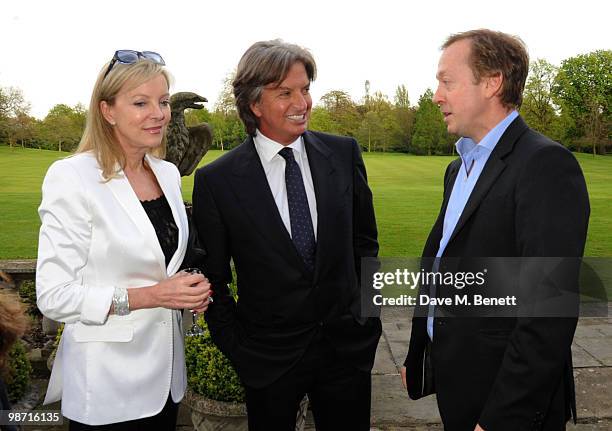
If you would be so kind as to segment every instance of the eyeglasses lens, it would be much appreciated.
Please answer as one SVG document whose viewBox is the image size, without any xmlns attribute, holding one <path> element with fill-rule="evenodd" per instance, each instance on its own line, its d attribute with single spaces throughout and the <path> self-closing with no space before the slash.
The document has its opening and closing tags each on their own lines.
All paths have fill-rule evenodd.
<svg viewBox="0 0 612 431">
<path fill-rule="evenodd" d="M 138 61 L 138 52 L 129 50 L 121 50 L 116 52 L 116 57 L 119 62 L 126 64 L 130 64 L 134 63 Z"/>
</svg>

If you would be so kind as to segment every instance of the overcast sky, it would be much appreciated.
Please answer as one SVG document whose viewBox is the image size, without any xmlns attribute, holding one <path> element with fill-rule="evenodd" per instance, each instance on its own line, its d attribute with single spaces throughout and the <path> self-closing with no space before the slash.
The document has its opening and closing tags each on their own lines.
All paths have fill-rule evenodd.
<svg viewBox="0 0 612 431">
<path fill-rule="evenodd" d="M 162 55 L 176 80 L 172 91 L 194 91 L 210 99 L 207 108 L 212 109 L 226 75 L 234 69 L 242 53 L 255 41 L 278 38 L 309 48 L 317 60 L 319 76 L 311 88 L 315 103 L 327 90 L 338 89 L 347 90 L 356 102 L 363 97 L 365 79 L 371 82 L 371 92 L 382 91 L 392 99 L 397 85 L 406 84 L 412 105 L 428 87 L 434 87 L 440 45 L 448 34 L 474 28 L 486 27 L 518 35 L 526 42 L 532 59 L 544 58 L 555 64 L 566 58 L 598 49 L 612 49 L 611 8 L 609 1 L 585 0 L 571 2 L 523 0 L 509 2 L 493 1 L 402 0 L 338 1 L 333 0 L 281 1 L 253 0 L 249 1 L 125 0 L 86 1 L 56 0 L 2 0 L 0 7 L 0 86 L 20 87 L 31 104 L 33 116 L 42 118 L 52 106 L 59 103 L 88 105 L 90 93 L 98 71 L 117 49 L 153 50 Z"/>
</svg>

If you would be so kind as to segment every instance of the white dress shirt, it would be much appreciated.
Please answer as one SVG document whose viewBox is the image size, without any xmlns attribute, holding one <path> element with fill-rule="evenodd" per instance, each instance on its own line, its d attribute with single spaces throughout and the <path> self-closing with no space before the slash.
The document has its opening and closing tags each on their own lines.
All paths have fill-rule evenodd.
<svg viewBox="0 0 612 431">
<path fill-rule="evenodd" d="M 291 227 L 286 187 L 285 176 L 285 169 L 286 163 L 284 158 L 277 153 L 286 146 L 270 139 L 257 130 L 254 140 L 255 147 L 262 164 L 268 183 L 280 215 L 287 230 L 291 236 Z M 307 197 L 315 238 L 317 237 L 317 215 L 316 200 L 312 177 L 303 139 L 301 135 L 297 140 L 287 146 L 293 149 L 294 157 L 300 169 Z"/>
</svg>

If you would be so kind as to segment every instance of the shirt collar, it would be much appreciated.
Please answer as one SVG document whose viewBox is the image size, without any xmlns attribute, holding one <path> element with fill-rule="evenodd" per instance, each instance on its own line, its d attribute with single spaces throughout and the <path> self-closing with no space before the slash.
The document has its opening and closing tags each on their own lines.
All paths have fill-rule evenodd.
<svg viewBox="0 0 612 431">
<path fill-rule="evenodd" d="M 517 111 L 513 110 L 491 130 L 484 137 L 478 145 L 471 138 L 463 137 L 457 141 L 456 146 L 457 151 L 460 156 L 465 159 L 468 154 L 473 158 L 477 158 L 479 154 L 489 153 L 492 152 L 503 134 L 507 128 L 514 120 L 518 115 Z"/>
<path fill-rule="evenodd" d="M 258 153 L 266 162 L 270 162 L 278 153 L 282 149 L 287 147 L 267 137 L 257 129 L 254 139 L 255 146 Z M 287 146 L 291 148 L 299 154 L 300 154 L 305 150 L 302 136 L 299 136 L 296 140 Z"/>
</svg>

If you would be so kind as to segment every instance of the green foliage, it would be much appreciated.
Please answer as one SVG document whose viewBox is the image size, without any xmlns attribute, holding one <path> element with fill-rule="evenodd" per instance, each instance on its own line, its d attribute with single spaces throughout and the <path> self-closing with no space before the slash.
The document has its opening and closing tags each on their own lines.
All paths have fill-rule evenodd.
<svg viewBox="0 0 612 431">
<path fill-rule="evenodd" d="M 420 97 L 418 106 L 415 115 L 414 133 L 412 139 L 412 151 L 418 154 L 434 155 L 435 154 L 448 154 L 452 153 L 452 147 L 448 144 L 453 141 L 448 135 L 446 126 L 441 112 L 437 105 L 432 101 L 433 93 L 431 89 L 427 89 L 425 93 Z"/>
<path fill-rule="evenodd" d="M 61 340 L 61 336 L 62 336 L 65 324 L 63 323 L 61 323 L 58 328 L 56 335 L 54 339 L 53 347 L 55 351 L 59 346 L 59 344 Z"/>
<path fill-rule="evenodd" d="M 410 108 L 410 104 L 408 92 L 407 88 L 402 84 L 396 88 L 395 96 L 394 99 L 394 103 L 397 108 Z"/>
<path fill-rule="evenodd" d="M 203 318 L 199 318 L 199 323 L 206 329 L 205 334 L 197 337 L 185 337 L 185 358 L 187 365 L 187 378 L 190 388 L 196 393 L 211 399 L 219 401 L 225 401 L 244 402 L 244 388 L 230 362 L 213 343 Z"/>
<path fill-rule="evenodd" d="M 20 143 L 23 147 L 24 140 L 31 136 L 33 125 L 36 120 L 29 116 L 30 108 L 30 104 L 25 100 L 22 91 L 18 88 L 14 87 L 0 88 L 0 139 L 7 141 L 10 146 Z"/>
<path fill-rule="evenodd" d="M 548 136 L 552 136 L 556 115 L 552 100 L 551 89 L 557 72 L 557 68 L 543 59 L 538 59 L 530 64 L 530 69 L 523 96 L 523 103 L 520 110 L 521 115 L 530 126 L 536 130 Z"/>
<path fill-rule="evenodd" d="M 592 146 L 592 152 L 605 153 L 606 147 L 612 145 L 612 119 L 611 115 L 612 93 L 612 50 L 601 50 L 572 57 L 563 61 L 556 76 L 552 90 L 556 103 L 575 120 L 576 135 L 584 137 Z M 578 149 L 581 150 L 581 140 L 577 139 Z"/>
<path fill-rule="evenodd" d="M 56 149 L 60 151 L 74 151 L 77 147 L 79 143 L 85 127 L 86 117 L 86 110 L 82 105 L 78 105 L 71 107 L 64 104 L 59 104 L 54 106 L 40 124 L 39 134 L 45 142 L 45 148 L 50 149 Z"/>
<path fill-rule="evenodd" d="M 30 280 L 26 280 L 21 283 L 19 289 L 19 293 L 20 297 L 24 299 L 28 304 L 36 306 L 36 286 L 34 281 Z"/>
<path fill-rule="evenodd" d="M 8 370 L 6 381 L 9 399 L 12 403 L 18 400 L 25 394 L 30 382 L 30 376 L 32 372 L 32 368 L 27 356 L 25 349 L 22 343 L 19 341 L 14 344 L 9 353 Z"/>
<path fill-rule="evenodd" d="M 185 124 L 188 126 L 193 126 L 204 122 L 209 123 L 211 118 L 211 114 L 206 108 L 205 106 L 200 109 L 185 109 Z"/>
<path fill-rule="evenodd" d="M 185 352 L 189 387 L 196 393 L 211 399 L 222 401 L 244 402 L 244 389 L 231 363 L 219 350 L 213 342 L 203 317 L 200 317 L 199 322 L 205 329 L 205 334 L 195 337 L 185 337 Z"/>
<path fill-rule="evenodd" d="M 322 96 L 320 102 L 323 108 L 329 112 L 329 116 L 332 118 L 335 125 L 335 133 L 346 136 L 355 136 L 355 133 L 359 126 L 360 119 L 356 104 L 352 100 L 350 96 L 346 91 L 336 90 L 332 90 Z"/>
<path fill-rule="evenodd" d="M 332 118 L 332 114 L 326 109 L 322 106 L 316 106 L 312 108 L 310 120 L 309 125 L 309 129 L 332 134 L 338 134 L 339 127 L 335 120 Z"/>
<path fill-rule="evenodd" d="M 24 280 L 19 287 L 19 295 L 23 300 L 27 304 L 28 314 L 32 316 L 40 316 L 40 312 L 37 307 L 36 300 L 36 286 L 34 281 L 30 280 Z"/>
<path fill-rule="evenodd" d="M 245 392 L 240 380 L 231 363 L 216 346 L 213 342 L 203 315 L 199 315 L 198 324 L 204 328 L 204 335 L 193 337 L 185 337 L 185 353 L 189 387 L 196 393 L 210 399 L 229 402 L 245 402 Z M 232 281 L 229 286 L 231 294 L 237 299 L 237 277 L 234 269 L 232 269 Z"/>
<path fill-rule="evenodd" d="M 389 101 L 385 95 L 380 92 L 375 92 L 373 96 L 368 98 L 364 107 L 366 111 L 356 135 L 357 139 L 368 152 L 373 151 L 379 151 L 386 152 L 392 150 L 399 150 L 401 146 L 401 130 L 395 114 L 395 108 Z"/>
</svg>

